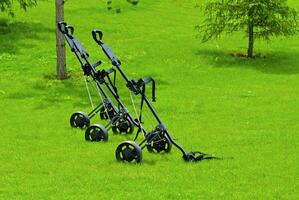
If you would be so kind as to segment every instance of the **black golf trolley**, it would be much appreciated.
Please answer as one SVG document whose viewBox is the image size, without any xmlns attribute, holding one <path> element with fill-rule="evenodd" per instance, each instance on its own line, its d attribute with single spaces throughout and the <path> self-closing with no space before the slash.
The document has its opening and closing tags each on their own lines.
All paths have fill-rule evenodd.
<svg viewBox="0 0 299 200">
<path fill-rule="evenodd" d="M 95 41 L 102 49 L 104 53 L 111 62 L 112 68 L 105 70 L 103 69 L 97 70 L 97 67 L 101 65 L 103 61 L 99 61 L 93 64 L 89 61 L 89 55 L 80 42 L 74 36 L 74 28 L 65 22 L 58 22 L 58 28 L 63 34 L 71 49 L 75 54 L 79 61 L 83 70 L 85 77 L 92 77 L 99 91 L 102 103 L 94 108 L 88 115 L 82 112 L 77 112 L 72 115 L 70 121 L 72 127 L 86 128 L 85 137 L 87 141 L 108 141 L 108 131 L 111 127 L 114 133 L 123 133 L 128 134 L 133 132 L 134 127 L 138 128 L 136 135 L 133 141 L 125 141 L 118 145 L 115 154 L 117 161 L 123 161 L 130 162 L 134 161 L 138 163 L 142 161 L 142 150 L 146 147 L 148 151 L 156 153 L 164 152 L 167 153 L 171 151 L 173 145 L 180 150 L 185 161 L 199 161 L 205 159 L 214 159 L 215 157 L 198 151 L 188 153 L 178 144 L 173 140 L 165 126 L 155 110 L 145 92 L 148 84 L 152 85 L 152 101 L 155 101 L 155 80 L 151 77 L 141 78 L 137 80 L 131 80 L 122 69 L 120 60 L 115 55 L 109 47 L 102 41 L 103 33 L 96 29 L 92 31 L 92 36 Z M 121 100 L 117 90 L 115 79 L 116 77 L 117 70 L 126 82 L 126 86 L 130 94 L 132 100 L 132 93 L 141 97 L 140 113 L 135 120 Z M 156 127 L 150 131 L 146 131 L 142 124 L 142 109 L 145 104 L 148 107 L 157 122 Z M 97 124 L 90 126 L 90 119 L 99 113 L 101 119 L 107 119 L 110 121 L 104 126 Z M 118 105 L 114 105 L 112 101 L 103 86 L 109 91 Z M 144 138 L 138 145 L 136 141 L 141 132 Z M 136 107 L 133 107 L 137 116 Z"/>
</svg>

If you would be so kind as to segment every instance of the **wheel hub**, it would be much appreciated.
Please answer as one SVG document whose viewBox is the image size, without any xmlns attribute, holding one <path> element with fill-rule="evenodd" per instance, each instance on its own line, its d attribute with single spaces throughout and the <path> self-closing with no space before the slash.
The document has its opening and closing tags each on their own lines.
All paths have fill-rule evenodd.
<svg viewBox="0 0 299 200">
<path fill-rule="evenodd" d="M 119 130 L 122 132 L 126 132 L 127 131 L 129 127 L 128 122 L 124 121 L 122 122 L 120 122 L 119 126 Z"/>
<path fill-rule="evenodd" d="M 85 122 L 84 121 L 83 117 L 79 116 L 78 116 L 76 120 L 76 124 L 81 125 Z"/>
<path fill-rule="evenodd" d="M 100 132 L 99 131 L 95 131 L 90 134 L 90 135 L 93 141 L 94 140 L 99 140 L 100 136 L 99 138 L 100 134 Z"/>
<path fill-rule="evenodd" d="M 159 139 L 155 141 L 154 140 L 153 147 L 153 148 L 160 152 L 161 151 L 165 150 L 166 142 L 164 138 L 162 139 L 157 138 Z"/>
<path fill-rule="evenodd" d="M 130 148 L 126 147 L 122 152 L 123 158 L 128 161 L 132 161 L 133 160 L 132 155 L 132 150 Z"/>
</svg>

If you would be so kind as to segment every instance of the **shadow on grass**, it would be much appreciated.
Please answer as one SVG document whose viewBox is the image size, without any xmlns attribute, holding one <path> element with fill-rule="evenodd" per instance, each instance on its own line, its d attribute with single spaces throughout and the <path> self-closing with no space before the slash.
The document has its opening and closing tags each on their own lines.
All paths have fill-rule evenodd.
<svg viewBox="0 0 299 200">
<path fill-rule="evenodd" d="M 82 86 L 82 81 L 79 81 L 74 78 L 68 79 L 63 81 L 52 78 L 55 75 L 51 76 L 46 75 L 43 79 L 38 80 L 34 82 L 25 90 L 23 89 L 17 92 L 6 95 L 8 99 L 18 100 L 22 100 L 31 99 L 35 102 L 35 109 L 45 109 L 50 107 L 54 107 L 62 103 L 71 102 L 80 106 L 84 107 L 88 107 L 91 105 L 89 104 L 86 92 Z M 78 101 L 78 99 L 82 99 L 82 101 Z"/>
<path fill-rule="evenodd" d="M 110 164 L 116 164 L 121 165 L 127 167 L 140 167 L 142 165 L 147 165 L 152 166 L 156 165 L 157 161 L 158 160 L 152 159 L 151 159 L 147 157 L 146 159 L 142 159 L 142 162 L 141 163 L 137 163 L 133 161 L 134 162 L 122 162 L 115 160 L 117 159 L 109 161 Z"/>
<path fill-rule="evenodd" d="M 233 56 L 228 52 L 213 50 L 201 49 L 203 50 L 198 50 L 195 54 L 199 56 L 203 57 L 209 61 L 214 67 L 219 68 L 240 68 L 251 69 L 259 71 L 263 73 L 272 74 L 295 74 L 299 73 L 299 57 L 296 53 L 292 52 L 275 52 L 270 54 L 266 54 L 256 58 L 252 59 L 245 58 Z"/>
<path fill-rule="evenodd" d="M 20 44 L 19 41 L 27 40 L 30 39 L 37 40 L 41 40 L 46 39 L 40 34 L 43 33 L 54 33 L 54 29 L 51 29 L 44 26 L 40 23 L 26 22 L 10 22 L 7 20 L 0 19 L 0 50 L 0 54 L 5 53 L 12 54 L 16 54 L 21 49 L 25 47 L 33 47 L 29 45 Z"/>
</svg>

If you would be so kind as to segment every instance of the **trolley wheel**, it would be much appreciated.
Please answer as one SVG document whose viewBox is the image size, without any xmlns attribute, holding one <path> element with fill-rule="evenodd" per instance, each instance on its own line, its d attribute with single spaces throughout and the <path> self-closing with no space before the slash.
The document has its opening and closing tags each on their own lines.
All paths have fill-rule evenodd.
<svg viewBox="0 0 299 200">
<path fill-rule="evenodd" d="M 126 133 L 124 134 L 129 134 L 133 132 L 134 130 L 134 125 L 131 121 L 126 118 L 121 118 L 115 122 L 112 126 L 112 129 L 113 133 L 117 134 Z"/>
<path fill-rule="evenodd" d="M 100 110 L 100 119 L 104 120 L 102 119 L 105 119 L 106 120 L 110 118 L 111 120 L 116 114 L 116 113 L 113 108 L 110 107 L 110 109 L 107 105 L 107 109 L 104 107 L 103 106 Z"/>
<path fill-rule="evenodd" d="M 102 141 L 100 140 L 107 141 L 108 139 L 108 132 L 105 127 L 104 127 L 101 125 L 95 124 L 89 127 L 88 127 L 85 133 L 85 139 L 86 141 L 97 142 Z"/>
<path fill-rule="evenodd" d="M 72 114 L 70 119 L 70 123 L 71 127 L 78 128 L 85 128 L 89 126 L 90 125 L 90 121 L 89 117 L 86 113 L 82 112 L 76 112 Z"/>
<path fill-rule="evenodd" d="M 142 151 L 139 145 L 132 141 L 125 141 L 118 145 L 115 154 L 117 160 L 123 162 L 130 162 L 135 161 L 136 163 L 140 163 L 142 159 Z"/>
<path fill-rule="evenodd" d="M 163 134 L 159 134 L 159 135 L 155 137 L 152 141 L 147 144 L 147 148 L 149 152 L 159 153 L 162 152 L 168 153 L 170 152 L 172 148 L 172 144 L 167 135 Z"/>
</svg>

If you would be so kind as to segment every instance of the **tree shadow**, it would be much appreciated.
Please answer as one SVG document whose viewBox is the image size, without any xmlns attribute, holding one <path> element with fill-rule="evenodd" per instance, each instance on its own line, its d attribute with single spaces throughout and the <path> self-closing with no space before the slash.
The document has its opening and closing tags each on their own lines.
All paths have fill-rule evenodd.
<svg viewBox="0 0 299 200">
<path fill-rule="evenodd" d="M 25 46 L 29 46 L 21 43 L 22 41 L 30 39 L 35 40 L 42 40 L 50 34 L 47 33 L 54 33 L 54 29 L 49 28 L 45 27 L 42 23 L 28 22 L 10 22 L 9 20 L 1 19 L 0 20 L 0 54 L 6 53 L 11 54 L 17 54 L 19 50 Z M 33 45 L 28 45 L 31 46 Z"/>
<path fill-rule="evenodd" d="M 88 107 L 90 105 L 87 98 L 79 102 L 78 99 L 82 99 L 82 97 L 87 97 L 86 92 L 79 82 L 73 78 L 61 81 L 62 80 L 57 80 L 55 75 L 46 75 L 41 79 L 37 80 L 33 82 L 27 90 L 22 90 L 12 93 L 6 95 L 6 99 L 19 100 L 34 99 L 35 103 L 35 109 L 45 109 L 50 107 L 54 107 L 62 103 L 73 102 L 73 105 L 77 106 Z"/>
<path fill-rule="evenodd" d="M 260 55 L 255 58 L 251 59 L 246 58 L 237 56 L 232 56 L 236 53 L 231 52 L 231 53 L 218 50 L 201 49 L 196 52 L 195 55 L 202 57 L 208 61 L 213 67 L 220 68 L 239 68 L 252 69 L 263 73 L 270 74 L 295 74 L 299 73 L 299 56 L 294 52 L 285 52 L 279 51 L 265 54 L 261 56 Z"/>
</svg>

